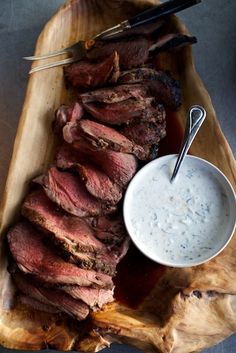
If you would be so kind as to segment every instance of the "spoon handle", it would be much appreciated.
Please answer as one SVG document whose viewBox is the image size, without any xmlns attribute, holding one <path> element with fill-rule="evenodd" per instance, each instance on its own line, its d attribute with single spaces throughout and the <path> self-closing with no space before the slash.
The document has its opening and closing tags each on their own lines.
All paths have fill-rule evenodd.
<svg viewBox="0 0 236 353">
<path fill-rule="evenodd" d="M 181 149 L 177 159 L 173 173 L 170 180 L 171 184 L 173 182 L 186 155 L 194 139 L 206 116 L 206 112 L 204 108 L 200 106 L 196 105 L 195 105 L 190 108 L 187 119 L 184 137 Z"/>
</svg>

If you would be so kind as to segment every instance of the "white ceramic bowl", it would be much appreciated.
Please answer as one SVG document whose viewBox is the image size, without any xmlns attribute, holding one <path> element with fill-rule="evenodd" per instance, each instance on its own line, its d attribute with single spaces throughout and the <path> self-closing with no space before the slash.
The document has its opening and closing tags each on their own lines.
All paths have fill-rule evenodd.
<svg viewBox="0 0 236 353">
<path fill-rule="evenodd" d="M 229 181 L 221 171 L 209 162 L 194 156 L 187 155 L 173 184 L 169 182 L 176 161 L 177 155 L 168 155 L 159 158 L 149 163 L 140 170 L 131 181 L 126 192 L 123 209 L 125 225 L 132 240 L 139 250 L 154 261 L 164 265 L 176 267 L 186 267 L 198 265 L 211 259 L 220 253 L 226 246 L 233 235 L 236 218 L 236 204 L 234 191 Z"/>
</svg>

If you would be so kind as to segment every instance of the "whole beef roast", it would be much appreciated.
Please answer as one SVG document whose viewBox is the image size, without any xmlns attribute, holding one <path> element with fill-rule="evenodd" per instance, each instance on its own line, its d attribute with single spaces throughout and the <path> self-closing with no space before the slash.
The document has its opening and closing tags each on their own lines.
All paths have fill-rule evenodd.
<svg viewBox="0 0 236 353">
<path fill-rule="evenodd" d="M 106 247 L 99 241 L 95 238 L 94 233 L 90 226 L 81 218 L 71 215 L 65 212 L 49 199 L 41 189 L 40 189 L 33 192 L 27 196 L 22 206 L 22 214 L 36 225 L 46 230 L 56 238 L 58 242 L 65 242 L 65 247 L 69 249 L 73 247 L 80 252 L 87 252 L 96 254 L 105 253 L 107 252 Z"/>
<path fill-rule="evenodd" d="M 71 316 L 75 317 L 78 320 L 84 320 L 88 316 L 89 312 L 89 307 L 82 301 L 77 299 L 77 300 L 62 291 L 54 289 L 42 288 L 38 286 L 33 285 L 31 281 L 27 281 L 26 277 L 18 271 L 13 276 L 14 281 L 17 287 L 21 292 L 39 302 L 43 304 L 45 310 L 47 310 L 46 306 L 49 306 L 49 308 L 54 308 L 61 311 L 66 313 Z M 29 304 L 30 302 L 28 299 L 27 303 Z"/>
<path fill-rule="evenodd" d="M 70 85 L 79 89 L 86 90 L 97 87 L 101 86 L 107 83 L 115 83 L 119 76 L 119 57 L 116 51 L 113 50 L 108 57 L 103 60 L 96 63 L 93 63 L 87 60 L 81 61 L 68 66 L 64 67 L 64 74 L 67 81 Z"/>
<path fill-rule="evenodd" d="M 37 230 L 28 222 L 19 222 L 7 233 L 8 241 L 12 255 L 19 269 L 24 272 L 33 275 L 40 280 L 50 283 L 59 284 L 77 284 L 83 286 L 88 286 L 106 288 L 110 289 L 113 287 L 112 278 L 107 275 L 90 270 L 85 270 L 66 262 L 44 244 L 42 233 Z"/>
<path fill-rule="evenodd" d="M 134 175 L 137 169 L 137 161 L 135 157 L 131 154 L 116 152 L 109 150 L 102 151 L 96 151 L 98 152 L 91 151 L 88 153 L 89 157 L 94 159 L 94 163 L 98 165 L 103 171 L 106 174 L 116 183 L 122 187 L 126 187 L 127 185 Z"/>
<path fill-rule="evenodd" d="M 103 202 L 111 205 L 115 205 L 121 200 L 122 194 L 121 188 L 109 178 L 106 174 L 95 167 L 90 163 L 89 165 L 88 163 L 83 165 L 77 165 L 76 169 L 84 182 L 86 187 L 90 194 Z"/>
<path fill-rule="evenodd" d="M 115 209 L 99 202 L 96 198 L 91 195 L 80 180 L 78 176 L 68 172 L 63 172 L 54 167 L 49 169 L 47 174 L 34 179 L 34 182 L 38 183 L 43 186 L 46 193 L 49 198 L 60 206 L 66 211 L 74 215 L 81 217 L 94 216 L 111 212 Z"/>
<path fill-rule="evenodd" d="M 54 203 L 49 200 L 41 189 L 30 194 L 25 201 L 22 208 L 22 214 L 26 216 L 29 220 L 39 226 L 44 230 L 48 231 L 46 235 L 50 242 L 57 247 L 59 253 L 69 261 L 77 264 L 82 268 L 91 269 L 111 275 L 115 275 L 117 260 L 115 255 L 109 253 L 106 247 L 100 241 L 95 238 L 91 229 L 83 220 L 77 217 L 67 214 L 57 207 Z"/>
<path fill-rule="evenodd" d="M 158 102 L 160 102 L 171 109 L 176 110 L 180 107 L 181 103 L 181 91 L 180 86 L 178 81 L 174 79 L 171 75 L 166 73 L 162 71 L 157 71 L 151 68 L 138 68 L 122 72 L 119 83 L 130 84 L 134 84 L 134 87 L 141 83 L 142 86 L 145 86 L 150 95 L 154 96 Z"/>
</svg>

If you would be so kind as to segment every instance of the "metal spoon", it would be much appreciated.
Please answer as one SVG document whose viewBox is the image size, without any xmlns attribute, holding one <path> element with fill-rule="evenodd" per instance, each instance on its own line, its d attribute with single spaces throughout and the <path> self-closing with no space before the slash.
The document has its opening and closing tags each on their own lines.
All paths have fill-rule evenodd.
<svg viewBox="0 0 236 353">
<path fill-rule="evenodd" d="M 206 116 L 206 112 L 204 108 L 200 106 L 196 105 L 195 105 L 190 108 L 187 119 L 186 124 L 184 137 L 181 149 L 176 162 L 173 173 L 171 177 L 170 182 L 172 183 L 176 177 L 182 163 L 192 143 Z"/>
</svg>

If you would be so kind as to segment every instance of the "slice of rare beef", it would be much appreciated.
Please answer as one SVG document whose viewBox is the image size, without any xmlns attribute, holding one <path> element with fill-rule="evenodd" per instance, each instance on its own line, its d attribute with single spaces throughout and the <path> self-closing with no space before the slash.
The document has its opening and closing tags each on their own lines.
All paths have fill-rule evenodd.
<svg viewBox="0 0 236 353">
<path fill-rule="evenodd" d="M 20 294 L 17 296 L 17 300 L 19 303 L 24 305 L 31 309 L 48 313 L 52 314 L 56 314 L 61 312 L 61 310 L 49 304 L 47 304 L 40 302 L 40 301 L 30 297 L 27 295 Z"/>
<path fill-rule="evenodd" d="M 91 62 L 87 60 L 80 61 L 71 65 L 64 67 L 64 73 L 66 80 L 70 85 L 79 89 L 86 90 L 101 86 L 105 84 L 110 82 L 115 83 L 119 76 L 119 57 L 116 51 L 113 50 L 102 62 L 100 61 L 96 63 Z"/>
<path fill-rule="evenodd" d="M 137 100 L 130 98 L 124 101 L 116 103 L 109 104 L 97 102 L 89 103 L 84 104 L 84 108 L 95 118 L 99 121 L 103 123 L 114 125 L 128 124 L 135 121 L 146 121 L 155 120 L 156 111 L 155 104 L 155 98 L 146 98 L 142 100 Z"/>
<path fill-rule="evenodd" d="M 59 159 L 62 167 L 62 163 L 65 168 L 67 164 L 67 160 L 63 160 L 63 157 L 70 154 L 70 149 L 73 157 L 69 164 L 71 167 L 75 160 L 78 152 L 78 158 L 80 162 L 80 155 L 87 157 L 89 162 L 96 166 L 106 174 L 111 180 L 117 184 L 122 187 L 126 187 L 128 183 L 134 175 L 137 169 L 137 162 L 136 157 L 130 154 L 108 150 L 97 151 L 92 149 L 90 144 L 85 140 L 81 138 L 81 141 L 75 142 L 73 146 L 67 145 L 63 147 L 63 156 L 58 151 L 57 162 Z"/>
<path fill-rule="evenodd" d="M 90 226 L 82 219 L 67 213 L 60 208 L 48 198 L 41 188 L 29 194 L 24 201 L 22 208 L 22 214 L 36 225 L 46 230 L 60 243 L 64 243 L 66 248 L 69 250 L 73 248 L 77 251 L 98 254 L 107 252 L 106 247 L 99 241 L 95 238 L 94 233 Z"/>
<path fill-rule="evenodd" d="M 141 100 L 150 96 L 148 93 L 148 89 L 145 85 L 137 84 L 123 84 L 125 85 L 120 85 L 112 88 L 108 87 L 99 89 L 81 94 L 79 97 L 83 104 L 94 102 L 109 103 L 107 104 L 117 103 L 126 100 L 130 98 L 134 98 L 136 100 Z M 128 72 L 135 70 L 140 70 L 138 69 L 128 70 Z"/>
<path fill-rule="evenodd" d="M 98 199 L 102 202 L 112 205 L 116 205 L 122 198 L 122 194 L 121 187 L 112 181 L 105 173 L 101 171 L 97 168 L 92 165 L 87 163 L 83 165 L 78 164 L 76 168 L 82 179 L 89 193 Z"/>
<path fill-rule="evenodd" d="M 82 118 L 84 112 L 82 106 L 79 102 L 75 102 L 75 103 L 69 106 L 67 105 L 61 105 L 55 112 L 55 117 L 52 124 L 53 130 L 56 134 L 58 134 L 62 132 L 62 128 L 68 123 L 74 123 Z"/>
<path fill-rule="evenodd" d="M 112 278 L 107 275 L 90 270 L 85 270 L 80 268 L 75 265 L 66 262 L 43 243 L 43 235 L 28 222 L 20 222 L 10 229 L 7 236 L 9 245 L 13 258 L 14 258 L 19 269 L 24 272 L 33 275 L 40 280 L 48 283 L 61 284 L 77 284 L 83 286 L 88 286 L 106 288 L 113 288 Z"/>
<path fill-rule="evenodd" d="M 124 68 L 128 68 L 135 67 L 139 66 L 143 64 L 147 61 L 149 54 L 149 50 L 151 43 L 148 38 L 141 35 L 136 36 L 123 38 L 122 40 L 118 39 L 110 41 L 106 40 L 107 41 L 96 41 L 95 45 L 91 49 L 87 51 L 87 57 L 92 60 L 100 60 L 111 55 L 115 51 L 118 53 L 119 57 L 120 66 Z"/>
<path fill-rule="evenodd" d="M 109 207 L 108 205 L 102 204 L 94 197 L 89 193 L 78 176 L 68 172 L 63 172 L 54 167 L 49 169 L 47 174 L 34 179 L 34 182 L 38 183 L 43 186 L 46 193 L 49 198 L 60 206 L 66 211 L 76 216 L 83 217 L 94 216 L 114 211 L 114 207 Z"/>
<path fill-rule="evenodd" d="M 67 293 L 75 299 L 77 299 L 81 300 L 87 304 L 91 309 L 95 310 L 99 308 L 101 308 L 106 304 L 110 302 L 114 301 L 113 292 L 113 288 L 112 290 L 98 289 L 99 288 L 84 287 L 73 285 L 65 285 L 59 288 L 62 290 Z"/>
<path fill-rule="evenodd" d="M 69 169 L 75 167 L 79 164 L 83 164 L 88 162 L 88 158 L 84 152 L 77 149 L 74 149 L 71 144 L 64 141 L 59 147 L 56 154 L 55 161 L 56 164 L 58 168 L 65 169 Z"/>
<path fill-rule="evenodd" d="M 110 149 L 119 152 L 132 153 L 140 159 L 145 159 L 146 155 L 145 151 L 142 147 L 131 141 L 126 137 L 112 128 L 96 122 L 87 119 L 83 119 L 82 121 L 77 124 L 78 129 L 77 132 L 77 137 L 74 132 L 74 137 L 79 139 L 83 136 L 97 149 Z"/>
<path fill-rule="evenodd" d="M 136 85 L 141 82 L 145 86 L 149 93 L 151 95 L 155 97 L 157 101 L 162 103 L 171 109 L 175 110 L 179 108 L 181 104 L 181 91 L 179 82 L 173 78 L 170 74 L 168 74 L 163 71 L 157 71 L 151 68 L 138 68 L 122 72 L 120 79 L 120 83 L 126 83 L 132 84 Z"/>
<path fill-rule="evenodd" d="M 74 299 L 69 295 L 59 290 L 54 289 L 42 288 L 38 286 L 34 286 L 31 282 L 27 280 L 25 276 L 18 271 L 13 276 L 14 281 L 18 289 L 27 296 L 34 299 L 39 302 L 43 305 L 52 307 L 60 311 L 60 312 L 64 312 L 71 316 L 75 317 L 78 320 L 83 320 L 87 317 L 89 313 L 89 309 L 87 305 L 83 301 Z"/>
</svg>

